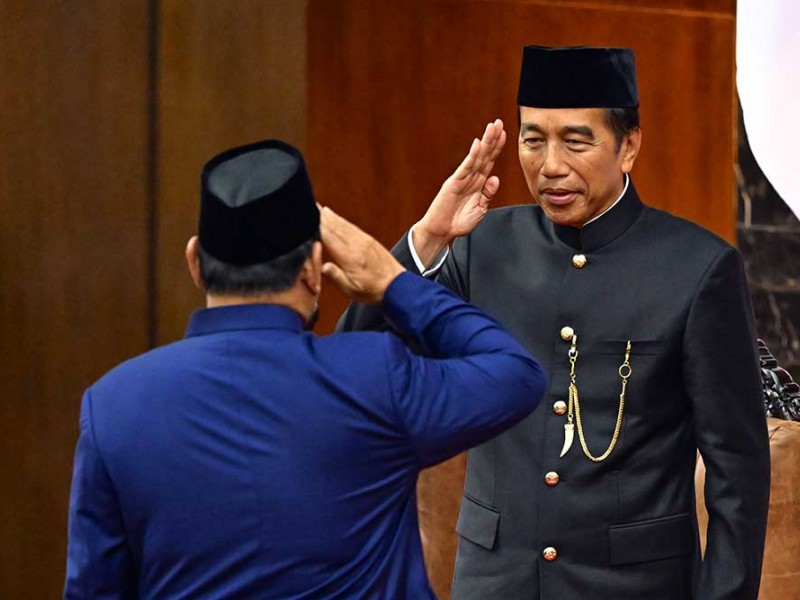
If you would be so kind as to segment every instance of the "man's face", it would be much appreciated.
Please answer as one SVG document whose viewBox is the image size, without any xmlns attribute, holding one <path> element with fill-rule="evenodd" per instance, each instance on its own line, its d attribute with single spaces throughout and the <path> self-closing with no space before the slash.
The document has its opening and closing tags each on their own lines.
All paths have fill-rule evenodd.
<svg viewBox="0 0 800 600">
<path fill-rule="evenodd" d="M 557 224 L 580 227 L 612 205 L 621 194 L 624 184 L 623 174 L 631 171 L 639 148 L 640 134 L 638 130 L 625 137 L 618 152 L 613 133 L 605 121 L 605 110 L 600 108 L 580 109 L 544 109 L 520 107 L 519 159 L 530 191 L 548 218 Z"/>
</svg>

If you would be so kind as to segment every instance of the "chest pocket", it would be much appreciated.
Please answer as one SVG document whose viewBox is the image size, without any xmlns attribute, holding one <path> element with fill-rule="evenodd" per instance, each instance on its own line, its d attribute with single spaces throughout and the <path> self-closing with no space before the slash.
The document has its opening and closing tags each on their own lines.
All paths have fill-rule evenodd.
<svg viewBox="0 0 800 600">
<path fill-rule="evenodd" d="M 691 553 L 695 548 L 695 539 L 691 516 L 688 512 L 635 522 L 609 526 L 610 559 L 612 565 L 626 565 L 679 556 Z"/>
</svg>

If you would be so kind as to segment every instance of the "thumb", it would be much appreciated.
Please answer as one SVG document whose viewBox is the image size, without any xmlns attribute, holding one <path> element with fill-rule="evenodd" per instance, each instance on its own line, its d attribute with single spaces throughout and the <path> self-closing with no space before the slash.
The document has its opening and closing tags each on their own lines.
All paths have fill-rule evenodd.
<svg viewBox="0 0 800 600">
<path fill-rule="evenodd" d="M 492 199 L 497 192 L 500 186 L 500 182 L 499 177 L 495 176 L 490 176 L 487 180 L 481 193 L 488 199 Z"/>
<path fill-rule="evenodd" d="M 329 279 L 344 293 L 348 296 L 352 295 L 354 286 L 342 269 L 337 265 L 331 262 L 325 262 L 322 267 L 322 274 Z"/>
</svg>

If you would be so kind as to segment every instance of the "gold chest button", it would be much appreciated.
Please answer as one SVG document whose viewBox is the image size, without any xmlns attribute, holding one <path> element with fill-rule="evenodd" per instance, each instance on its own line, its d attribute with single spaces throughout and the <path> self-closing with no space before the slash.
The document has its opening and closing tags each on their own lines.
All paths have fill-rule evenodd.
<svg viewBox="0 0 800 600">
<path fill-rule="evenodd" d="M 555 486 L 560 482 L 560 477 L 558 473 L 554 471 L 546 473 L 545 478 L 545 483 L 549 486 Z"/>
<path fill-rule="evenodd" d="M 569 326 L 564 326 L 560 331 L 560 337 L 565 341 L 571 341 L 574 335 L 574 329 Z"/>
<path fill-rule="evenodd" d="M 572 263 L 575 268 L 580 269 L 584 268 L 587 263 L 587 257 L 582 254 L 575 254 L 572 259 Z"/>
<path fill-rule="evenodd" d="M 553 547 L 548 547 L 543 550 L 543 557 L 545 560 L 550 562 L 555 560 L 558 556 L 557 550 Z"/>
<path fill-rule="evenodd" d="M 553 412 L 557 415 L 564 415 L 567 410 L 567 406 L 566 401 L 560 400 L 553 403 Z"/>
</svg>

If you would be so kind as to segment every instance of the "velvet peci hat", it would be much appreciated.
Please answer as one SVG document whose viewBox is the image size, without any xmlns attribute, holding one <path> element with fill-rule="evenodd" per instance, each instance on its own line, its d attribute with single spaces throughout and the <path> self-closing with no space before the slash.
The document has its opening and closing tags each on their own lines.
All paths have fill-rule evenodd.
<svg viewBox="0 0 800 600">
<path fill-rule="evenodd" d="M 518 98 L 518 105 L 537 108 L 633 108 L 639 106 L 635 61 L 633 51 L 627 48 L 595 47 L 564 47 L 524 46 L 523 53 Z"/>
<path fill-rule="evenodd" d="M 228 150 L 212 158 L 204 167 L 201 177 L 201 202 L 199 224 L 199 243 L 206 252 L 222 262 L 238 266 L 247 266 L 272 260 L 290 251 L 316 236 L 319 229 L 320 217 L 302 155 L 295 147 L 278 140 L 266 140 Z"/>
</svg>

